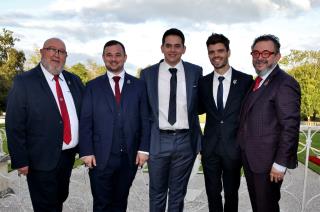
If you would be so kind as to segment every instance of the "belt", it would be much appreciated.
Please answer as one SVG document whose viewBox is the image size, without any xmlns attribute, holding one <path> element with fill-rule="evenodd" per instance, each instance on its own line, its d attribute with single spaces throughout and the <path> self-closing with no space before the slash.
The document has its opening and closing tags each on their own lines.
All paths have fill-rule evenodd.
<svg viewBox="0 0 320 212">
<path fill-rule="evenodd" d="M 169 130 L 161 130 L 160 128 L 160 133 L 167 134 L 173 134 L 188 133 L 189 131 L 189 129 L 183 129 Z"/>
</svg>

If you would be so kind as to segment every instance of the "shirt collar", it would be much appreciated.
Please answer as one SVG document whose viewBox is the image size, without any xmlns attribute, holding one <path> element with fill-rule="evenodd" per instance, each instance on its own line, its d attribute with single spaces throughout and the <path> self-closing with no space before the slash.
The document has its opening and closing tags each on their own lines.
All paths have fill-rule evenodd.
<svg viewBox="0 0 320 212">
<path fill-rule="evenodd" d="M 181 59 L 178 64 L 177 64 L 173 67 L 170 65 L 164 60 L 162 63 L 163 63 L 163 65 L 164 69 L 168 70 L 170 68 L 175 68 L 178 70 L 176 71 L 183 70 L 183 66 L 182 61 Z"/>
<path fill-rule="evenodd" d="M 47 70 L 42 64 L 41 62 L 40 65 L 42 71 L 44 75 L 48 82 L 49 81 L 54 81 L 54 75 Z M 62 73 L 59 74 L 59 79 L 63 81 L 65 81 L 65 79 Z"/>
<path fill-rule="evenodd" d="M 223 76 L 226 80 L 231 81 L 232 70 L 231 65 L 228 70 L 223 74 L 225 75 L 222 75 L 218 73 L 215 71 L 214 72 L 214 78 L 218 79 L 218 77 Z"/>
<path fill-rule="evenodd" d="M 120 79 L 124 79 L 125 71 L 126 70 L 123 70 L 117 75 L 110 71 L 107 71 L 107 75 L 109 79 L 109 80 L 113 79 L 114 76 L 120 76 Z"/>
</svg>

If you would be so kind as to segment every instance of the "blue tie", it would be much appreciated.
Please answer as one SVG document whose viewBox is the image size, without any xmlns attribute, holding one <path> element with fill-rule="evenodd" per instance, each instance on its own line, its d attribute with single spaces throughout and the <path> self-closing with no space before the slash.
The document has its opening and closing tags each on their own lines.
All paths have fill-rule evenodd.
<svg viewBox="0 0 320 212">
<path fill-rule="evenodd" d="M 226 79 L 222 76 L 220 76 L 219 78 L 218 76 L 219 83 L 217 93 L 217 103 L 218 111 L 221 115 L 223 111 L 223 80 Z"/>
</svg>

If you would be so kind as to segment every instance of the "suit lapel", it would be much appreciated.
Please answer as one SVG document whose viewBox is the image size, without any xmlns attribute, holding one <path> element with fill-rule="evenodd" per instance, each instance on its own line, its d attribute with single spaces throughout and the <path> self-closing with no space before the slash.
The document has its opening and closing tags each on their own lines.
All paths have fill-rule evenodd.
<svg viewBox="0 0 320 212">
<path fill-rule="evenodd" d="M 191 107 L 192 99 L 192 95 L 194 87 L 195 86 L 193 82 L 195 81 L 194 77 L 195 77 L 194 73 L 190 70 L 189 66 L 182 61 L 184 68 L 186 83 L 186 88 L 187 100 L 187 104 L 188 112 Z"/>
<path fill-rule="evenodd" d="M 150 82 L 151 82 L 150 86 L 151 96 L 149 96 L 150 100 L 151 107 L 152 107 L 158 116 L 159 112 L 159 98 L 158 87 L 159 69 L 160 63 L 158 63 L 157 66 L 156 65 L 154 69 L 148 70 L 151 72 L 150 75 Z"/>
<path fill-rule="evenodd" d="M 81 100 L 78 98 L 78 94 L 76 93 L 75 84 L 74 86 L 74 81 L 72 81 L 70 75 L 65 71 L 62 72 L 62 73 L 66 81 L 67 86 L 68 86 L 72 96 L 74 103 L 76 107 L 77 112 L 78 116 L 80 113 L 79 108 L 80 110 L 80 104 L 82 103 L 78 102 Z"/>
<path fill-rule="evenodd" d="M 49 104 L 54 106 L 56 112 L 61 116 L 60 111 L 59 109 L 53 93 L 49 86 L 47 81 L 42 71 L 40 64 L 37 67 L 37 73 L 39 80 L 40 83 L 44 90 L 46 95 L 48 98 Z"/>
<path fill-rule="evenodd" d="M 115 100 L 114 94 L 111 87 L 107 73 L 106 73 L 100 82 L 101 85 L 100 86 L 102 90 L 102 91 L 105 95 L 107 101 L 110 109 L 111 109 L 112 112 L 114 112 L 116 103 Z"/>
<path fill-rule="evenodd" d="M 121 93 L 121 108 L 125 114 L 126 111 L 125 110 L 129 107 L 130 101 L 131 91 L 134 89 L 131 89 L 133 85 L 133 83 L 129 78 L 128 74 L 126 73 L 125 73 L 123 85 Z"/>
<path fill-rule="evenodd" d="M 278 66 L 276 66 L 276 67 L 272 72 L 266 79 L 260 87 L 259 89 L 255 91 L 255 95 L 254 96 L 252 92 L 254 92 L 251 90 L 249 94 L 253 95 L 249 103 L 247 111 L 249 111 L 251 108 L 259 98 L 263 97 L 270 83 L 272 83 L 272 81 L 274 77 L 279 71 L 280 70 Z"/>
<path fill-rule="evenodd" d="M 232 68 L 232 73 L 231 77 L 230 88 L 226 103 L 224 110 L 223 114 L 224 113 L 225 114 L 227 113 L 229 109 L 232 104 L 233 100 L 236 99 L 235 97 L 237 93 L 237 87 L 239 84 L 238 79 L 239 81 L 237 72 L 233 69 Z"/>
</svg>

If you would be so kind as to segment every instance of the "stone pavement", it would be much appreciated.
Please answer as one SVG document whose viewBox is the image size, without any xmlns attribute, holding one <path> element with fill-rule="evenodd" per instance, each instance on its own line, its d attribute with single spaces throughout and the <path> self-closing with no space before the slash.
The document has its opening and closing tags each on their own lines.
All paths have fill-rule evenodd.
<svg viewBox="0 0 320 212">
<path fill-rule="evenodd" d="M 80 212 L 92 211 L 92 197 L 91 197 L 89 181 L 86 168 L 82 167 L 73 170 L 72 179 L 70 186 L 70 194 L 64 206 L 64 212 L 69 212 L 73 211 Z M 294 170 L 290 170 L 287 174 L 282 188 L 281 211 L 286 212 L 300 212 L 302 207 L 303 188 L 304 176 L 304 166 L 300 163 L 298 168 Z M 26 184 L 25 177 L 18 178 L 17 172 L 13 172 L 8 175 L 9 183 L 15 194 L 7 196 L 8 197 L 0 199 L 0 212 L 32 211 L 31 204 Z M 197 173 L 196 168 L 191 177 L 185 202 L 185 212 L 207 212 L 208 210 L 203 175 Z M 130 192 L 128 208 L 129 212 L 148 212 L 148 174 L 140 170 L 137 174 L 136 178 Z M 308 170 L 308 184 L 306 194 L 306 203 L 305 212 L 320 212 L 320 176 Z M 245 178 L 242 178 L 239 194 L 239 212 L 250 212 L 251 208 L 245 182 Z"/>
</svg>

